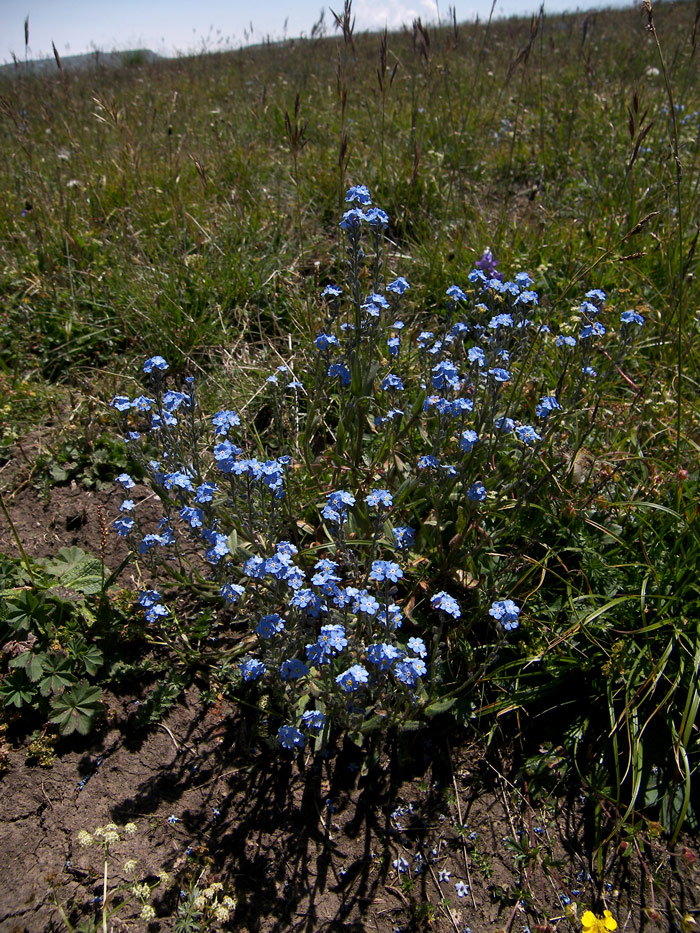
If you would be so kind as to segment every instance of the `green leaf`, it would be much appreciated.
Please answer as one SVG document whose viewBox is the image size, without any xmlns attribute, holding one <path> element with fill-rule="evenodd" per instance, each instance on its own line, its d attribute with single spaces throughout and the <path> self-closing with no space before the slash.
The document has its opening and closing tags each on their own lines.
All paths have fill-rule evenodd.
<svg viewBox="0 0 700 933">
<path fill-rule="evenodd" d="M 35 682 L 41 678 L 47 659 L 46 655 L 42 654 L 35 654 L 30 651 L 26 651 L 9 661 L 9 668 L 23 669 L 31 682 Z"/>
<path fill-rule="evenodd" d="M 454 697 L 434 701 L 430 703 L 423 709 L 426 716 L 431 717 L 438 715 L 447 711 L 453 707 L 457 701 Z"/>
<path fill-rule="evenodd" d="M 55 653 L 45 658 L 44 675 L 39 684 L 39 688 L 42 696 L 46 697 L 51 693 L 58 694 L 62 693 L 65 688 L 75 683 L 75 677 L 72 672 L 68 659 L 63 654 Z"/>
<path fill-rule="evenodd" d="M 96 646 L 92 645 L 85 651 L 82 657 L 82 661 L 88 675 L 94 676 L 104 662 L 104 655 Z"/>
<path fill-rule="evenodd" d="M 82 681 L 65 691 L 62 695 L 51 700 L 51 706 L 56 711 L 49 721 L 58 725 L 61 733 L 67 735 L 77 731 L 84 735 L 88 733 L 92 725 L 94 718 L 104 709 L 101 699 L 101 691 L 99 687 L 91 687 L 86 682 Z"/>
<path fill-rule="evenodd" d="M 59 550 L 52 560 L 44 562 L 44 569 L 50 575 L 58 578 L 62 586 L 76 590 L 86 595 L 94 595 L 102 591 L 103 585 L 103 569 L 101 561 L 76 546 Z M 108 569 L 104 567 L 105 576 L 109 575 Z"/>
<path fill-rule="evenodd" d="M 28 589 L 20 591 L 13 599 L 8 600 L 5 607 L 5 620 L 14 632 L 27 631 L 31 629 L 33 622 L 42 623 L 45 617 L 44 604 L 44 595 Z"/>
<path fill-rule="evenodd" d="M 27 705 L 31 705 L 35 698 L 36 694 L 34 688 L 27 684 L 26 679 L 19 671 L 5 677 L 0 683 L 0 695 L 5 706 L 13 705 L 19 708 Z"/>
</svg>

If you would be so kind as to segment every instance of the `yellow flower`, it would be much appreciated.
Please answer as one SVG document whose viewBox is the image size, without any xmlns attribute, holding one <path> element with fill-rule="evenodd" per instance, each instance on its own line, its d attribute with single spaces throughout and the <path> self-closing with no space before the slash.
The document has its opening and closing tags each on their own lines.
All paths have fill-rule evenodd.
<svg viewBox="0 0 700 933">
<path fill-rule="evenodd" d="M 583 933 L 608 933 L 608 931 L 614 931 L 619 927 L 609 910 L 605 910 L 602 917 L 596 916 L 591 910 L 586 910 L 581 917 L 581 921 L 583 929 Z"/>
</svg>

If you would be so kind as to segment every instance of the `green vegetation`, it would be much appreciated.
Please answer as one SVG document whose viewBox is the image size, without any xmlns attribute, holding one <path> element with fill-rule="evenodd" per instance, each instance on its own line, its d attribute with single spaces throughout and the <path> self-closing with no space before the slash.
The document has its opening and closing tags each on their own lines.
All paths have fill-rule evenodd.
<svg viewBox="0 0 700 933">
<path fill-rule="evenodd" d="M 83 430 L 61 425 L 40 464 L 47 483 L 77 481 L 97 490 L 121 471 L 151 483 L 169 530 L 189 507 L 191 523 L 162 561 L 151 546 L 164 525 L 139 527 L 134 556 L 145 580 L 168 574 L 167 609 L 158 592 L 144 600 L 150 645 L 172 660 L 142 714 L 153 722 L 195 677 L 206 694 L 239 697 L 264 739 L 294 748 L 302 712 L 326 712 L 359 743 L 382 727 L 418 729 L 431 717 L 472 728 L 489 744 L 514 736 L 534 797 L 567 787 L 583 787 L 595 797 L 598 852 L 621 826 L 633 844 L 657 820 L 673 845 L 683 829 L 699 827 L 700 583 L 697 240 L 700 235 L 700 94 L 696 77 L 698 16 L 688 3 L 643 9 L 425 28 L 386 35 L 353 35 L 348 3 L 340 34 L 172 61 L 132 61 L 121 71 L 0 78 L 0 376 L 3 461 L 30 426 L 80 394 Z M 230 589 L 222 610 L 221 586 L 250 586 L 245 561 L 272 558 L 281 539 L 293 541 L 305 573 L 321 558 L 336 560 L 389 606 L 390 585 L 374 564 L 402 559 L 397 591 L 407 613 L 406 635 L 425 639 L 430 672 L 425 693 L 371 693 L 361 712 L 340 694 L 355 691 L 319 666 L 319 684 L 263 687 L 255 666 L 284 661 L 252 634 L 261 614 L 282 611 L 282 586 L 257 584 L 246 607 Z M 5 709 L 44 727 L 36 752 L 51 758 L 45 732 L 87 732 L 101 708 L 100 691 L 122 670 L 118 661 L 105 673 L 105 646 L 126 637 L 125 618 L 106 592 L 116 580 L 88 554 L 64 550 L 52 561 L 2 560 L 2 640 L 27 642 L 3 664 L 0 692 Z M 488 246 L 506 278 L 527 271 L 540 297 L 535 319 L 553 338 L 502 336 L 513 376 L 485 378 L 463 344 L 452 355 L 474 410 L 482 447 L 464 443 L 426 404 L 438 359 L 422 353 L 421 331 L 446 336 L 466 305 L 474 328 L 481 294 L 446 301 L 448 286 L 463 287 Z M 241 414 L 229 437 L 245 458 L 290 458 L 283 504 L 239 473 L 219 499 L 185 499 L 203 483 L 222 481 L 210 417 L 222 409 Z M 412 285 L 401 301 L 405 422 L 383 429 L 394 320 L 362 329 L 363 301 L 399 275 Z M 349 186 L 366 185 L 389 219 L 382 244 L 366 235 L 365 258 L 338 227 Z M 596 344 L 596 373 L 584 351 L 559 356 L 553 336 L 570 337 L 584 293 L 604 291 L 606 340 Z M 179 913 L 182 930 L 218 905 L 193 885 Z M 149 433 L 148 407 L 129 400 L 144 390 L 156 411 L 182 416 L 182 429 Z M 127 447 L 107 431 L 107 407 L 114 396 L 124 399 L 120 428 L 143 435 Z M 340 303 L 320 300 L 324 285 L 344 286 L 356 338 L 340 332 Z M 518 861 L 552 874 L 545 850 L 511 840 Z M 442 454 L 461 459 L 456 474 L 422 473 L 417 459 Z M 369 630 L 347 625 L 353 671 L 364 662 Z M 293 403 L 267 378 L 281 366 L 304 385 Z M 192 503 L 203 505 L 217 559 L 203 555 Z M 512 596 L 524 612 L 509 629 L 487 607 Z M 391 541 L 399 519 L 418 533 L 409 558 Z M 396 513 L 372 512 L 372 491 L 391 491 Z M 318 634 L 301 615 L 294 657 Z M 500 418 L 536 433 L 501 441 Z M 335 346 L 348 381 L 326 379 Z M 164 389 L 188 392 L 194 375 L 197 392 L 167 408 Z M 550 417 L 537 404 L 555 396 L 567 401 Z M 516 311 L 494 290 L 487 311 Z M 645 319 L 633 338 L 623 315 L 635 311 Z M 152 366 L 143 388 L 142 361 L 163 356 L 169 367 Z M 313 343 L 321 329 L 338 337 L 329 350 Z M 356 511 L 330 498 L 350 489 Z M 472 863 L 486 874 L 489 861 L 476 850 Z M 319 511 L 336 506 L 342 521 Z M 325 725 L 316 747 L 329 744 Z"/>
</svg>

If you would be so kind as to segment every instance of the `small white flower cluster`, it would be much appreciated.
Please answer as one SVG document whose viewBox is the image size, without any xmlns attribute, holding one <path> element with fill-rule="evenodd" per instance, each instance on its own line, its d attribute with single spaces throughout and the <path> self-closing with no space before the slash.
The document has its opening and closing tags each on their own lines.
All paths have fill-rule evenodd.
<svg viewBox="0 0 700 933">
<path fill-rule="evenodd" d="M 222 882 L 213 882 L 200 893 L 196 895 L 192 903 L 195 910 L 208 915 L 217 922 L 225 923 L 230 919 L 231 913 L 236 909 L 236 900 L 225 894 L 219 902 L 219 896 L 223 894 L 224 888 Z"/>
<path fill-rule="evenodd" d="M 107 845 L 107 846 L 121 842 L 123 837 L 135 835 L 137 828 L 133 822 L 128 823 L 121 829 L 114 823 L 110 822 L 104 826 L 99 826 L 94 830 L 92 834 L 85 830 L 81 830 L 78 834 L 77 838 L 78 844 L 82 847 L 88 847 L 95 844 Z"/>
<path fill-rule="evenodd" d="M 153 906 L 149 903 L 154 889 L 158 884 L 167 885 L 170 880 L 169 874 L 164 870 L 158 871 L 158 882 L 155 884 L 139 881 L 136 873 L 137 863 L 136 859 L 130 858 L 123 863 L 123 873 L 131 876 L 132 880 L 127 884 L 131 896 L 126 900 L 135 900 L 141 902 L 141 911 L 138 918 L 146 924 L 156 919 L 156 912 Z M 103 826 L 99 826 L 91 833 L 82 829 L 77 836 L 77 842 L 82 847 L 97 845 L 103 847 L 105 864 L 109 859 L 109 847 L 121 842 L 127 837 L 134 836 L 137 832 L 137 827 L 135 823 L 131 822 L 120 828 L 117 824 L 110 822 Z M 105 903 L 109 895 L 105 886 L 103 896 Z"/>
</svg>

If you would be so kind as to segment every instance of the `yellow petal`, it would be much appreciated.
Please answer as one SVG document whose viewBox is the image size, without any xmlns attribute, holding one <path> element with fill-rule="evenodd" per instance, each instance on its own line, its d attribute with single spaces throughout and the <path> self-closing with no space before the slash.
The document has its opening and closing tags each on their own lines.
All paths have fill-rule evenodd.
<svg viewBox="0 0 700 933">
<path fill-rule="evenodd" d="M 611 912 L 605 909 L 603 918 L 606 931 L 613 931 L 617 929 L 618 925 L 612 916 Z"/>
</svg>

